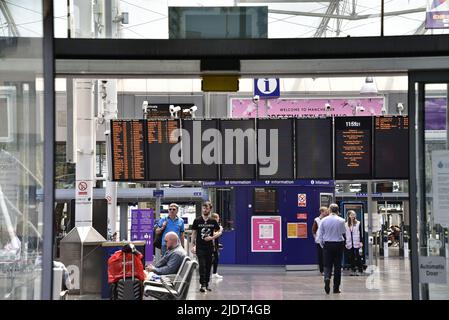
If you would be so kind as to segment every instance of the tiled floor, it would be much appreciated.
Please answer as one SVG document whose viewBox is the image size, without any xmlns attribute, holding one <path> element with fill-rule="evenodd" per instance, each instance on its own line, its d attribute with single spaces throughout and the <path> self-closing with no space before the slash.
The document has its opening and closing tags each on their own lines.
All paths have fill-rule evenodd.
<svg viewBox="0 0 449 320">
<path fill-rule="evenodd" d="M 187 299 L 202 300 L 218 299 L 223 300 L 251 300 L 255 299 L 266 300 L 339 299 L 361 299 L 365 300 L 394 299 L 411 299 L 410 261 L 395 257 L 379 261 L 378 266 L 372 275 L 359 276 L 355 277 L 349 275 L 350 271 L 345 271 L 342 277 L 341 294 L 335 294 L 325 295 L 323 287 L 323 277 L 316 271 L 287 271 L 282 267 L 255 267 L 219 266 L 219 273 L 223 276 L 223 280 L 211 280 L 212 292 L 204 293 L 199 292 L 198 274 L 193 280 Z"/>
<path fill-rule="evenodd" d="M 219 273 L 224 276 L 223 280 L 211 280 L 212 292 L 203 293 L 199 292 L 198 273 L 194 274 L 187 299 L 192 300 L 310 300 L 320 299 L 340 300 L 349 299 L 378 300 L 411 299 L 410 262 L 401 258 L 393 257 L 386 259 L 380 259 L 372 275 L 358 276 L 349 276 L 349 272 L 345 271 L 342 277 L 341 294 L 325 294 L 323 288 L 323 277 L 316 271 L 285 271 L 285 267 L 239 266 L 219 266 Z M 70 299 L 99 299 L 99 296 L 91 295 L 84 296 L 70 296 Z"/>
</svg>

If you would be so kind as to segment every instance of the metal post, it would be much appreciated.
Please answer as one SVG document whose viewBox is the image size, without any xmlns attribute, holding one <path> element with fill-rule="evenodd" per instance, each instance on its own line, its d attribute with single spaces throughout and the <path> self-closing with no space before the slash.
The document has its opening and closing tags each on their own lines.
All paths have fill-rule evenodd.
<svg viewBox="0 0 449 320">
<path fill-rule="evenodd" d="M 55 65 L 54 60 L 54 28 L 53 21 L 54 17 L 52 0 L 43 0 L 43 61 L 44 83 L 44 156 L 44 190 L 43 213 L 43 241 L 42 264 L 41 293 L 41 299 L 46 300 L 52 299 L 53 275 L 53 241 L 54 237 L 53 233 L 54 207 L 54 161 L 55 129 L 55 104 L 54 69 Z"/>
<path fill-rule="evenodd" d="M 384 36 L 384 0 L 381 0 L 381 36 Z"/>
<path fill-rule="evenodd" d="M 373 233 L 373 219 L 372 214 L 373 216 L 372 199 L 372 180 L 367 181 L 367 200 L 368 222 L 368 234 L 369 244 L 368 261 L 368 265 L 374 265 L 373 250 L 373 239 L 372 241 Z"/>
<path fill-rule="evenodd" d="M 120 203 L 120 239 L 118 240 L 128 240 L 128 204 L 126 203 Z"/>
<path fill-rule="evenodd" d="M 162 198 L 158 196 L 157 198 L 156 196 L 156 203 L 155 218 L 158 219 L 160 218 L 161 199 Z M 160 190 L 161 184 L 160 182 L 156 182 L 156 190 Z"/>
</svg>

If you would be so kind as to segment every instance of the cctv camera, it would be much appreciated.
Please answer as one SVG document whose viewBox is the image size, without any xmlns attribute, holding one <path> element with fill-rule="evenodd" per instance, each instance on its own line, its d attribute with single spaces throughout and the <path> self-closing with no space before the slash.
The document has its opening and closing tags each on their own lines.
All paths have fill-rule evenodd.
<svg viewBox="0 0 449 320">
<path fill-rule="evenodd" d="M 402 104 L 401 102 L 397 104 L 397 109 L 400 115 L 402 115 L 403 110 L 404 112 L 404 107 L 403 102 Z"/>
<path fill-rule="evenodd" d="M 196 109 L 198 109 L 196 105 L 193 105 L 190 109 L 190 111 L 194 112 L 198 110 Z"/>
<path fill-rule="evenodd" d="M 356 109 L 357 112 L 364 112 L 365 110 L 366 109 L 362 106 L 357 106 Z"/>
<path fill-rule="evenodd" d="M 325 110 L 327 111 L 331 111 L 331 105 L 328 103 L 326 103 L 325 106 Z"/>
<path fill-rule="evenodd" d="M 259 95 L 255 95 L 253 98 L 254 103 L 255 102 L 258 102 L 260 99 Z"/>
<path fill-rule="evenodd" d="M 381 111 L 384 116 L 387 112 L 386 106 L 383 106 L 381 110 Z"/>
<path fill-rule="evenodd" d="M 148 101 L 143 101 L 142 105 L 142 109 L 146 109 L 148 106 Z"/>
<path fill-rule="evenodd" d="M 176 112 L 177 112 L 181 110 L 181 107 L 179 106 L 175 106 L 177 107 L 174 107 L 173 111 Z"/>
</svg>

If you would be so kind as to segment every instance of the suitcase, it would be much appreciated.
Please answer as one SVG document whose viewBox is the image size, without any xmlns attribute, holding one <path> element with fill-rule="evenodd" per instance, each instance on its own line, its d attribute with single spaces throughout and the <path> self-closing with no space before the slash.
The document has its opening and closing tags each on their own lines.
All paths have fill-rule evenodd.
<svg viewBox="0 0 449 320">
<path fill-rule="evenodd" d="M 125 278 L 126 272 L 126 253 L 123 253 L 123 278 L 118 281 L 115 288 L 116 292 L 115 296 L 117 300 L 142 300 L 142 283 L 139 279 L 135 279 L 134 272 L 134 255 L 132 255 L 132 278 Z"/>
</svg>

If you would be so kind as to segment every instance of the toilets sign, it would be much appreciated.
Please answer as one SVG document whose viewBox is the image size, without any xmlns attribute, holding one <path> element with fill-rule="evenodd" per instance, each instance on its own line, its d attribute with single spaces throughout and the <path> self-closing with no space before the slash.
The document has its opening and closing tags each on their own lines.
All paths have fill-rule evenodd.
<svg viewBox="0 0 449 320">
<path fill-rule="evenodd" d="M 258 79 L 254 79 L 254 96 L 259 96 L 260 99 L 267 99 L 278 98 L 280 95 L 280 83 L 278 78 L 262 78 Z"/>
</svg>

